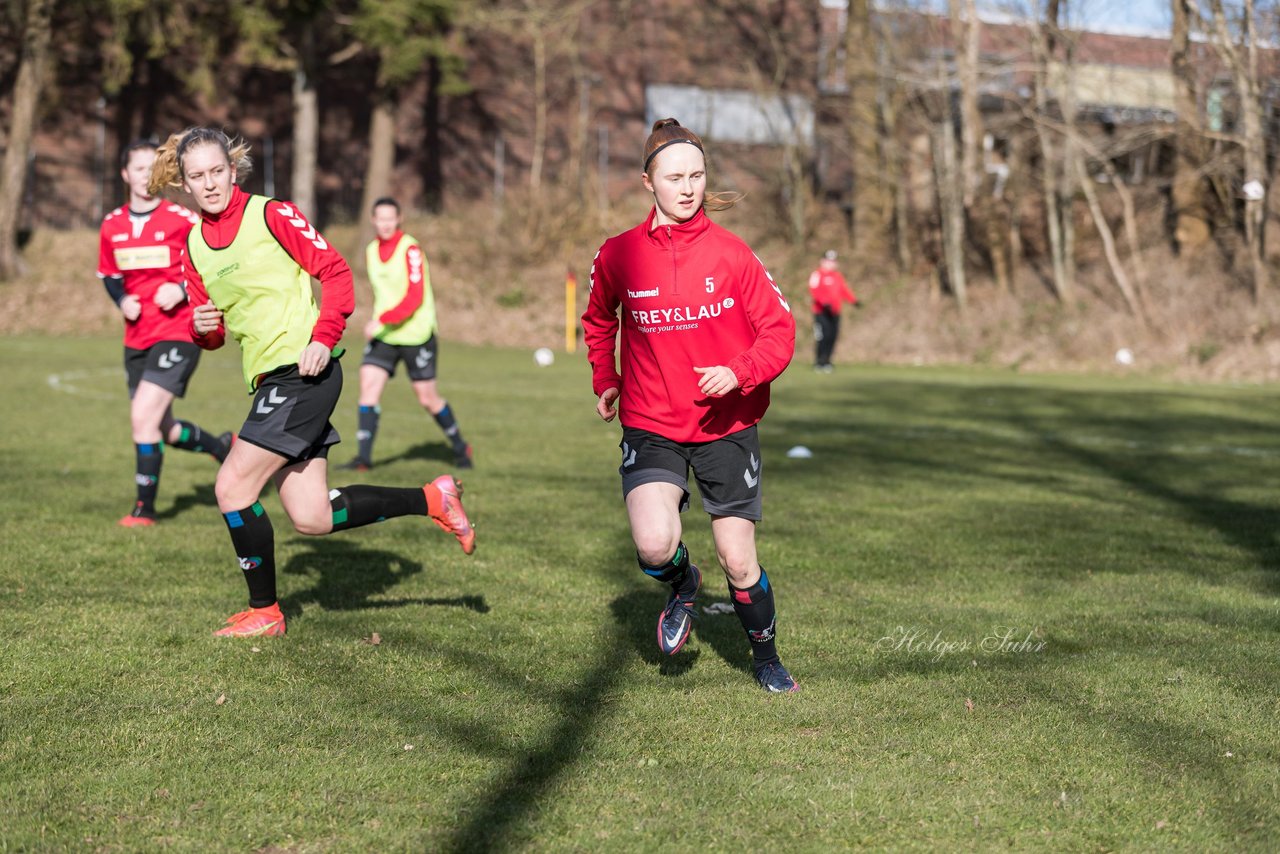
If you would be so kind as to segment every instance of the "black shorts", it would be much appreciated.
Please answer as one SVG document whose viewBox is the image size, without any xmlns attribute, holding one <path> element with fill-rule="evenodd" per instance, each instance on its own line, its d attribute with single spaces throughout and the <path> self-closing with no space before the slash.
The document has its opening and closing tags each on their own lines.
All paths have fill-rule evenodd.
<svg viewBox="0 0 1280 854">
<path fill-rule="evenodd" d="M 189 341 L 161 341 L 146 349 L 124 348 L 124 364 L 130 400 L 134 397 L 139 383 L 144 380 L 160 387 L 180 398 L 184 397 L 190 379 L 197 368 L 201 353 L 201 347 Z"/>
<path fill-rule="evenodd" d="M 238 440 L 245 441 L 285 457 L 291 464 L 319 457 L 327 457 L 329 447 L 341 439 L 329 420 L 339 400 L 343 382 L 341 364 L 333 358 L 320 376 L 301 377 L 296 364 L 277 369 L 262 378 L 254 395 L 252 407 L 239 433 Z"/>
<path fill-rule="evenodd" d="M 403 359 L 410 380 L 415 381 L 432 380 L 436 378 L 436 366 L 438 347 L 434 333 L 423 345 L 394 345 L 375 338 L 366 345 L 362 365 L 374 365 L 387 371 L 389 375 L 394 376 L 397 362 Z"/>
<path fill-rule="evenodd" d="M 620 469 L 624 497 L 636 487 L 646 483 L 663 482 L 679 486 L 684 492 L 680 510 L 688 509 L 688 474 L 691 467 L 701 494 L 704 511 L 713 516 L 732 516 L 758 521 L 762 518 L 761 482 L 762 466 L 757 428 L 753 426 L 706 443 L 678 443 L 649 431 L 624 427 L 621 446 L 623 459 Z"/>
</svg>

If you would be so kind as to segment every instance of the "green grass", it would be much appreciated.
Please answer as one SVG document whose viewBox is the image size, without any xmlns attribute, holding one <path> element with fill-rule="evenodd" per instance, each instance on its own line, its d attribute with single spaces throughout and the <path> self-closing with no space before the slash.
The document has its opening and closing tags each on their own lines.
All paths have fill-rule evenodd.
<svg viewBox="0 0 1280 854">
<path fill-rule="evenodd" d="M 172 449 L 166 456 L 158 528 L 134 532 L 113 526 L 131 502 L 132 457 L 117 340 L 0 339 L 6 385 L 0 427 L 4 559 L 0 563 L 0 849 L 275 851 L 761 849 L 1275 850 L 1280 844 L 1279 544 L 1280 404 L 1272 388 L 1177 386 L 1136 379 L 1030 377 L 987 371 L 846 368 L 831 376 L 812 375 L 801 360 L 778 384 L 763 432 L 767 503 L 759 549 L 778 591 L 782 653 L 804 691 L 771 699 L 750 682 L 747 646 L 734 616 L 703 616 L 685 652 L 661 659 L 652 632 L 665 593 L 637 571 L 619 495 L 617 429 L 596 420 L 584 360 L 565 357 L 541 371 L 526 352 L 445 345 L 442 385 L 478 455 L 466 498 L 481 540 L 472 559 L 429 523 L 403 519 L 319 540 L 293 534 L 273 493 L 263 500 L 275 523 L 288 638 L 218 643 L 209 634 L 246 596 L 212 492 L 213 463 Z M 446 469 L 445 446 L 399 376 L 387 392 L 373 483 L 416 484 Z M 234 349 L 208 355 L 178 413 L 216 431 L 238 426 L 247 410 Z M 356 349 L 346 360 L 349 386 L 335 424 L 348 438 L 334 459 L 353 452 Z M 705 515 L 686 514 L 694 561 L 715 570 Z M 714 572 L 704 603 L 726 597 Z M 811 461 L 784 456 L 797 443 L 813 449 Z"/>
</svg>

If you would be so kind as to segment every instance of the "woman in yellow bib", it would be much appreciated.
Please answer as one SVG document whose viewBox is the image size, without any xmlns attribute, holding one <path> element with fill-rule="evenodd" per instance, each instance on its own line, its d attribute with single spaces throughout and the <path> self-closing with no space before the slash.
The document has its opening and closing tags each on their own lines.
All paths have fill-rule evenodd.
<svg viewBox="0 0 1280 854">
<path fill-rule="evenodd" d="M 451 444 L 456 467 L 472 468 L 472 450 L 461 434 L 451 407 L 438 392 L 436 382 L 438 355 L 436 312 L 427 263 L 418 241 L 403 232 L 400 206 L 394 198 L 384 197 L 373 202 L 371 217 L 376 237 L 366 248 L 367 273 L 374 293 L 373 317 L 364 329 L 367 343 L 360 372 L 360 391 L 358 409 L 357 456 L 341 468 L 360 471 L 372 469 L 372 451 L 380 416 L 380 398 L 399 361 L 403 360 L 417 400 L 431 414 Z"/>
<path fill-rule="evenodd" d="M 244 379 L 253 399 L 249 414 L 216 478 L 215 492 L 249 589 L 249 608 L 232 616 L 215 635 L 236 637 L 284 635 L 286 621 L 277 601 L 273 527 L 258 499 L 268 481 L 275 483 L 282 505 L 299 534 L 322 535 L 405 515 L 426 515 L 457 538 L 466 554 L 474 552 L 475 536 L 461 503 L 461 486 L 448 474 L 415 489 L 356 485 L 330 491 L 327 482 L 327 453 L 340 438 L 329 421 L 342 389 L 339 341 L 353 307 L 352 275 L 345 260 L 291 203 L 245 193 L 236 185 L 251 168 L 247 146 L 214 128 L 193 128 L 173 136 L 159 149 L 150 180 L 151 191 L 181 186 L 198 202 L 201 220 L 188 237 L 183 267 L 191 305 L 193 341 L 205 349 L 221 348 L 228 332 L 241 347 Z M 321 297 L 318 306 L 310 283 L 313 276 L 321 282 Z"/>
</svg>

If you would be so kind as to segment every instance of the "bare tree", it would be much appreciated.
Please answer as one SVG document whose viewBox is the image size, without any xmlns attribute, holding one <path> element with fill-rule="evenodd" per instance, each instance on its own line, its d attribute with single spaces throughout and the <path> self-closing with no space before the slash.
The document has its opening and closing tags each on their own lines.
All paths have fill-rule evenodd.
<svg viewBox="0 0 1280 854">
<path fill-rule="evenodd" d="M 1203 170 L 1207 158 L 1206 143 L 1200 118 L 1199 96 L 1193 43 L 1191 39 L 1193 24 L 1199 19 L 1193 0 L 1171 0 L 1173 20 L 1170 52 L 1174 86 L 1175 130 L 1175 171 L 1171 191 L 1174 219 L 1174 240 L 1180 252 L 1191 253 L 1208 242 L 1211 232 L 1211 220 L 1208 204 L 1208 188 Z"/>
<path fill-rule="evenodd" d="M 1265 258 L 1265 229 L 1267 214 L 1267 150 L 1264 136 L 1260 81 L 1258 75 L 1258 36 L 1254 0 L 1242 0 L 1238 44 L 1233 36 L 1221 0 L 1208 0 L 1214 26 L 1214 46 L 1231 72 L 1240 104 L 1239 142 L 1243 150 L 1244 164 L 1243 184 L 1245 237 L 1255 301 L 1261 300 L 1269 288 L 1270 277 Z"/>
<path fill-rule="evenodd" d="M 18 274 L 20 265 L 17 243 L 18 214 L 20 210 L 37 115 L 49 62 L 53 0 L 25 0 L 23 12 L 23 29 L 18 70 L 13 92 L 13 109 L 0 174 L 0 280 L 10 280 Z"/>
<path fill-rule="evenodd" d="M 1074 300 L 1075 289 L 1074 248 L 1074 227 L 1071 211 L 1074 152 L 1070 135 L 1060 138 L 1051 130 L 1053 95 L 1063 124 L 1069 128 L 1075 124 L 1070 74 L 1071 58 L 1069 48 L 1062 63 L 1055 61 L 1061 36 L 1060 22 L 1065 0 L 1048 0 L 1043 20 L 1031 22 L 1030 33 L 1034 51 L 1034 90 L 1035 110 L 1038 117 L 1034 127 L 1040 144 L 1043 191 L 1055 294 L 1064 304 Z"/>
</svg>

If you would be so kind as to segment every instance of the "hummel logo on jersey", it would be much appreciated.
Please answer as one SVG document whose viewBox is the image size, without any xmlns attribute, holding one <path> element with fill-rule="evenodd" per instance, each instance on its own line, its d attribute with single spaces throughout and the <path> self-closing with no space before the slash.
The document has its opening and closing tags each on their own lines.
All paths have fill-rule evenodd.
<svg viewBox="0 0 1280 854">
<path fill-rule="evenodd" d="M 262 558 L 254 556 L 252 557 L 239 557 L 238 559 L 241 569 L 247 572 L 257 568 L 262 565 Z"/>
<path fill-rule="evenodd" d="M 744 469 L 744 480 L 749 488 L 753 489 L 759 484 L 759 476 L 760 464 L 752 452 L 750 456 L 750 469 Z M 756 472 L 754 477 L 752 472 Z"/>
<path fill-rule="evenodd" d="M 635 463 L 637 455 L 637 450 L 630 447 L 628 443 L 623 442 L 622 446 L 623 454 L 623 466 L 624 468 L 632 466 Z"/>
<path fill-rule="evenodd" d="M 163 353 L 159 356 L 158 361 L 159 367 L 166 370 L 185 360 L 175 346 L 167 354 Z"/>
<path fill-rule="evenodd" d="M 633 299 L 653 297 L 659 297 L 659 288 L 654 287 L 653 289 L 634 291 L 628 289 L 627 292 L 628 297 Z"/>
<path fill-rule="evenodd" d="M 275 388 L 267 389 L 267 394 L 259 398 L 256 411 L 261 414 L 268 414 L 274 411 L 277 406 L 286 402 L 289 398 L 283 396 L 279 396 Z M 268 402 L 275 405 L 271 406 L 267 406 Z"/>
<path fill-rule="evenodd" d="M 425 368 L 430 362 L 433 354 L 424 347 L 419 350 L 415 360 L 416 367 L 420 369 Z"/>
<path fill-rule="evenodd" d="M 306 220 L 288 204 L 282 204 L 279 211 L 295 228 L 299 230 L 304 238 L 310 241 L 318 249 L 325 250 L 329 247 L 326 242 Z"/>
<path fill-rule="evenodd" d="M 124 233 L 116 233 L 111 236 L 111 242 L 120 242 L 127 241 L 130 236 Z"/>
<path fill-rule="evenodd" d="M 154 234 L 154 240 L 159 241 L 163 241 L 165 233 L 163 230 L 157 230 Z"/>
</svg>

